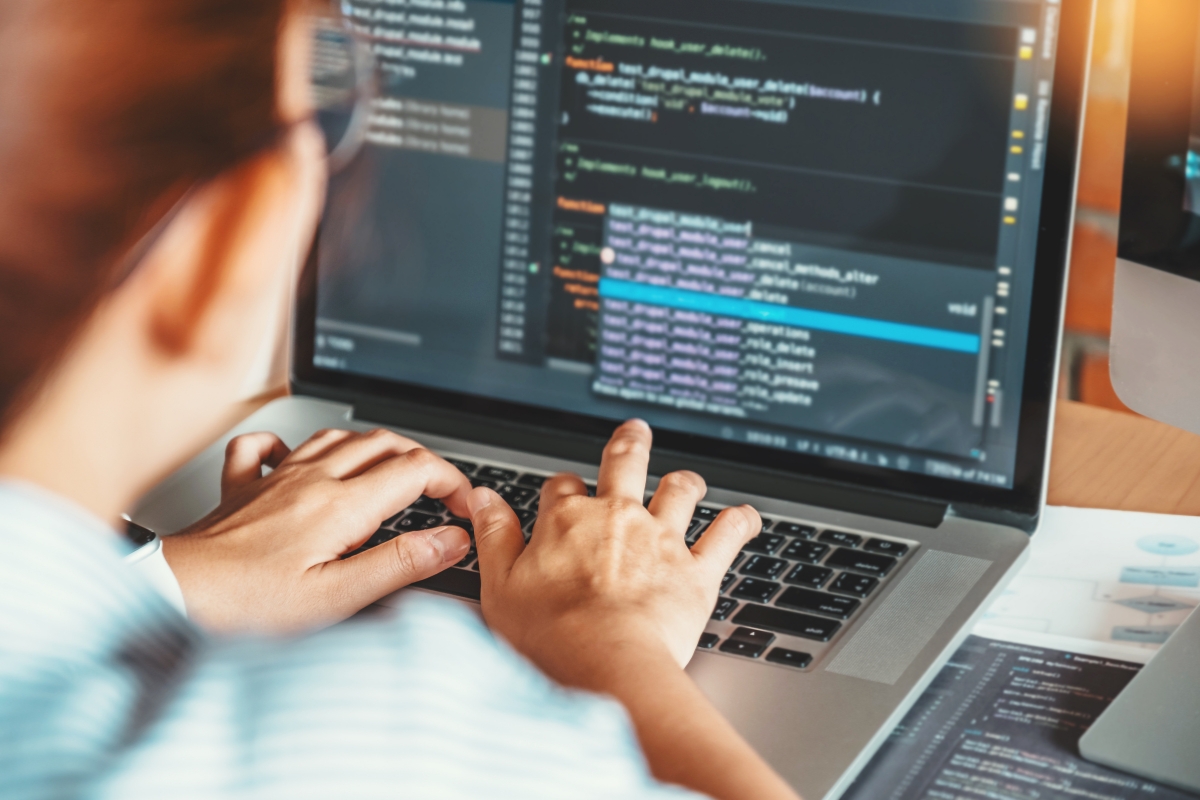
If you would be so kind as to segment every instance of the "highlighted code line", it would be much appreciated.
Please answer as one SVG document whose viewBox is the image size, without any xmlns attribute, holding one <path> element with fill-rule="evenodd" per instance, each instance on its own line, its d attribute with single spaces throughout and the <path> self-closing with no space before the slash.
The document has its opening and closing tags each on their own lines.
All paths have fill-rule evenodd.
<svg viewBox="0 0 1200 800">
<path fill-rule="evenodd" d="M 762 322 L 766 322 L 971 354 L 978 354 L 981 342 L 978 335 L 812 310 L 627 281 L 604 278 L 599 281 L 599 294 L 602 299 L 621 300 Z"/>
</svg>

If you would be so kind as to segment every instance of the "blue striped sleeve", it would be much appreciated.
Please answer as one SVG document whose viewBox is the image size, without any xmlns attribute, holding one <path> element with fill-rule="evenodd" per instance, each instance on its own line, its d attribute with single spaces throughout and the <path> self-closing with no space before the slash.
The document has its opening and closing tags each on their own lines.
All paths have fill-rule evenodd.
<svg viewBox="0 0 1200 800">
<path fill-rule="evenodd" d="M 120 562 L 120 545 L 105 527 L 32 491 L 0 484 L 0 537 L 8 557 L 0 561 L 0 796 L 7 798 L 396 798 L 675 798 L 695 796 L 652 780 L 626 715 L 618 703 L 556 686 L 486 630 L 473 608 L 415 592 L 398 611 L 366 617 L 299 639 L 214 641 L 202 635 Z"/>
</svg>

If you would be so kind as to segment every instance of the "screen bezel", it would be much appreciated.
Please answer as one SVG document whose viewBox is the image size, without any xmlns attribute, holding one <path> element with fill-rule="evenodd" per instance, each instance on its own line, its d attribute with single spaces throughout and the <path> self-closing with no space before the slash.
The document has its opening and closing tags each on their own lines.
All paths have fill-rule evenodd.
<svg viewBox="0 0 1200 800">
<path fill-rule="evenodd" d="M 1184 169 L 1192 131 L 1200 26 L 1200 0 L 1162 0 L 1138 5 L 1134 19 L 1129 100 L 1118 254 L 1121 259 L 1200 281 L 1200 216 L 1183 208 L 1186 185 Z"/>
<path fill-rule="evenodd" d="M 1051 414 L 1055 389 L 1067 262 L 1073 217 L 1080 132 L 1093 18 L 1093 0 L 1062 0 L 1051 112 L 1047 133 L 1042 202 L 1013 488 L 1004 489 L 863 465 L 662 429 L 656 432 L 656 446 L 710 460 L 716 459 L 790 475 L 952 504 L 1002 510 L 1008 518 L 1037 519 L 1043 495 Z M 297 298 L 292 359 L 292 379 L 294 392 L 340 399 L 355 397 L 379 405 L 390 400 L 438 411 L 476 416 L 540 430 L 552 429 L 599 438 L 607 437 L 614 426 L 613 420 L 411 384 L 314 367 L 317 271 L 315 245 L 303 269 Z"/>
</svg>

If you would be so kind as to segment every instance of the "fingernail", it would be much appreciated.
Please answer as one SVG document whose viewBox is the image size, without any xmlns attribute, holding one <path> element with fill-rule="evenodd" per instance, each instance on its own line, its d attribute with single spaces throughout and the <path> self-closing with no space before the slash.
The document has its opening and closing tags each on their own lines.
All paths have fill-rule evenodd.
<svg viewBox="0 0 1200 800">
<path fill-rule="evenodd" d="M 472 515 L 479 513 L 491 503 L 491 493 L 485 487 L 478 487 L 469 493 L 467 500 L 468 508 Z"/>
<path fill-rule="evenodd" d="M 457 528 L 446 527 L 432 530 L 428 539 L 441 554 L 443 564 L 448 563 L 455 563 L 461 560 L 469 548 L 469 538 L 465 532 Z"/>
</svg>

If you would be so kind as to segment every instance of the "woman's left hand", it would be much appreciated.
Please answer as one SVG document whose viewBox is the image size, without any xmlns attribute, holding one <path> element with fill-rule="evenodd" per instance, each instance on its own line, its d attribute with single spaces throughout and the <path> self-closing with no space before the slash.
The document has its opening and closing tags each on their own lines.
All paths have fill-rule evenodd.
<svg viewBox="0 0 1200 800">
<path fill-rule="evenodd" d="M 466 531 L 455 526 L 408 533 L 343 561 L 341 556 L 361 546 L 389 518 L 424 495 L 442 500 L 454 515 L 467 519 L 466 497 L 472 487 L 461 471 L 411 440 L 381 429 L 362 434 L 339 430 L 319 432 L 292 452 L 275 434 L 259 433 L 237 437 L 229 443 L 222 478 L 222 502 L 216 510 L 183 532 L 164 538 L 164 554 L 180 584 L 189 616 L 203 627 L 222 632 L 249 631 L 284 633 L 314 628 L 338 622 L 393 591 L 439 572 L 462 559 L 471 545 Z M 263 478 L 263 466 L 274 468 Z"/>
</svg>

